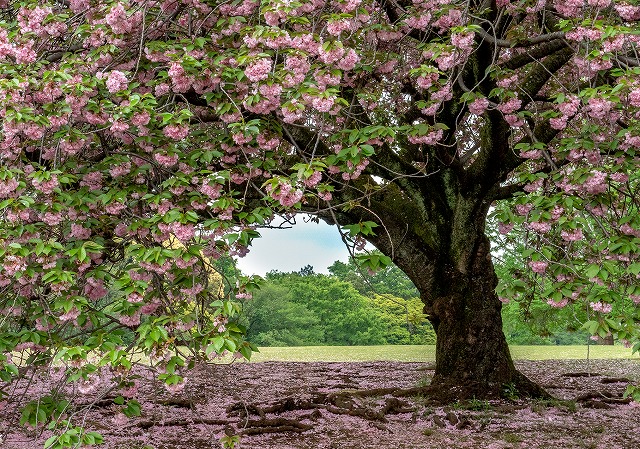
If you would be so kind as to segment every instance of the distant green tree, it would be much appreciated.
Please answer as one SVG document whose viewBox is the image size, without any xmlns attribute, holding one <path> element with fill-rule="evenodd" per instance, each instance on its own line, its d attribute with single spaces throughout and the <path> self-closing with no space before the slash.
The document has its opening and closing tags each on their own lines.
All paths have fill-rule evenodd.
<svg viewBox="0 0 640 449">
<path fill-rule="evenodd" d="M 286 288 L 273 282 L 268 282 L 249 300 L 245 301 L 243 305 L 245 324 L 247 328 L 247 338 L 255 344 L 263 346 L 296 346 L 321 344 L 324 340 L 324 331 L 320 320 L 317 315 L 304 304 L 293 300 L 292 293 Z"/>
<path fill-rule="evenodd" d="M 291 293 L 294 301 L 306 305 L 309 309 L 313 310 L 320 319 L 325 333 L 324 344 L 335 345 L 366 345 L 385 344 L 384 328 L 377 313 L 370 305 L 368 299 L 359 293 L 352 285 L 321 274 L 302 276 L 296 273 L 284 274 L 271 279 L 278 279 L 279 285 L 287 288 Z"/>
<path fill-rule="evenodd" d="M 302 268 L 299 271 L 300 276 L 308 276 L 313 275 L 315 274 L 314 269 L 314 267 L 310 265 L 307 265 Z"/>
<path fill-rule="evenodd" d="M 329 268 L 329 272 L 338 279 L 350 283 L 362 294 L 370 298 L 375 308 L 381 315 L 381 319 L 387 328 L 386 339 L 389 344 L 435 344 L 435 332 L 423 312 L 423 304 L 419 298 L 419 292 L 406 274 L 393 264 L 372 273 L 360 268 L 353 259 L 346 263 L 337 260 Z M 373 251 L 374 254 L 382 254 L 377 251 Z"/>
<path fill-rule="evenodd" d="M 370 298 L 371 304 L 379 314 L 381 322 L 385 325 L 385 336 L 388 344 L 435 344 L 436 336 L 433 328 L 427 320 L 426 316 L 423 312 L 423 304 L 418 297 L 407 299 L 402 298 L 388 294 L 374 295 Z"/>
<path fill-rule="evenodd" d="M 373 273 L 369 273 L 365 270 L 360 268 L 354 260 L 351 260 L 347 263 L 336 261 L 328 268 L 329 272 L 335 277 L 352 285 L 362 294 L 369 296 L 373 294 L 390 294 L 397 297 L 405 299 L 415 298 L 420 296 L 418 291 L 408 276 L 396 266 L 392 264 Z M 374 253 L 382 254 L 377 251 L 371 252 Z"/>
<path fill-rule="evenodd" d="M 263 288 L 255 294 L 253 299 L 245 301 L 245 309 L 247 316 L 248 335 L 251 341 L 262 346 L 313 345 L 366 345 L 389 344 L 434 344 L 435 334 L 422 311 L 422 303 L 418 297 L 405 299 L 389 293 L 363 295 L 350 283 L 339 279 L 333 275 L 316 274 L 308 266 L 297 272 L 287 273 L 276 271 L 268 272 Z M 345 275 L 355 270 L 353 266 L 344 270 Z M 338 261 L 334 266 L 342 268 Z"/>
</svg>

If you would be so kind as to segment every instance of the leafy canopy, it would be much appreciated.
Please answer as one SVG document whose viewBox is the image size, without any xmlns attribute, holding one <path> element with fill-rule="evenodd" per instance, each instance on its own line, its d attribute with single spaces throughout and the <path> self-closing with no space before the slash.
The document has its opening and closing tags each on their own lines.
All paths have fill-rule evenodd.
<svg viewBox="0 0 640 449">
<path fill-rule="evenodd" d="M 499 218 L 528 230 L 532 246 L 525 254 L 532 272 L 545 277 L 544 288 L 553 305 L 587 302 L 593 312 L 588 331 L 637 342 L 637 308 L 619 308 L 630 313 L 612 316 L 612 301 L 640 302 L 638 250 L 640 234 L 637 193 L 640 91 L 637 50 L 640 9 L 634 2 L 601 0 L 539 2 L 393 1 L 383 0 L 313 1 L 248 0 L 0 1 L 0 212 L 0 281 L 3 316 L 0 338 L 0 380 L 8 383 L 20 375 L 16 366 L 63 365 L 71 380 L 88 382 L 106 372 L 124 385 L 134 350 L 143 351 L 171 389 L 182 384 L 182 366 L 227 351 L 250 355 L 252 348 L 236 321 L 236 297 L 247 298 L 256 281 L 245 278 L 231 290 L 210 282 L 212 261 L 225 254 L 244 256 L 258 229 L 279 213 L 366 210 L 369 196 L 398 188 L 408 198 L 436 196 L 451 173 L 497 200 L 525 190 L 514 202 L 515 212 L 501 209 Z M 381 218 L 346 224 L 356 247 L 363 238 L 385 233 Z M 46 444 L 59 447 L 96 438 L 70 427 L 74 433 Z M 362 260 L 365 268 L 383 268 L 390 256 Z M 509 295 L 521 294 L 522 284 L 515 283 L 500 290 Z M 58 418 L 60 410 L 55 408 L 36 423 Z M 508 145 L 494 144 L 500 135 Z"/>
</svg>

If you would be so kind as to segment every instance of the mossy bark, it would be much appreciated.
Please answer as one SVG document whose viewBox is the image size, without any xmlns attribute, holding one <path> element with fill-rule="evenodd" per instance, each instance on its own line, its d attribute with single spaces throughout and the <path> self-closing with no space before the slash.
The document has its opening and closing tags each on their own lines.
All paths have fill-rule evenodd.
<svg viewBox="0 0 640 449">
<path fill-rule="evenodd" d="M 437 335 L 435 375 L 432 384 L 452 391 L 448 393 L 459 399 L 500 397 L 506 390 L 511 396 L 515 390 L 521 396 L 546 396 L 545 392 L 515 369 L 502 328 L 501 304 L 495 292 L 497 280 L 491 259 L 489 243 L 485 235 L 476 236 L 476 242 L 470 239 L 468 247 L 474 251 L 469 258 L 468 270 L 462 271 L 454 264 L 446 264 L 442 266 L 436 283 L 438 292 L 426 308 Z"/>
</svg>

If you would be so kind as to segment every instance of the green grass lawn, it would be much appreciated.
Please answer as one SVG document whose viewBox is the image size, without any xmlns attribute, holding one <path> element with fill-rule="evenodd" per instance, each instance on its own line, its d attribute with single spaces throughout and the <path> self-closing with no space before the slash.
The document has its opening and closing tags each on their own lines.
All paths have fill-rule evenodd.
<svg viewBox="0 0 640 449">
<path fill-rule="evenodd" d="M 431 345 L 400 345 L 396 346 L 319 346 L 297 347 L 261 347 L 259 353 L 254 353 L 251 359 L 252 362 L 274 361 L 326 362 L 367 361 L 383 361 L 420 362 L 435 361 L 435 346 Z M 513 359 L 520 360 L 577 359 L 587 359 L 587 346 L 510 346 Z M 589 357 L 593 359 L 613 359 L 630 358 L 639 359 L 637 354 L 632 356 L 630 349 L 618 345 L 614 346 L 589 346 Z"/>
</svg>

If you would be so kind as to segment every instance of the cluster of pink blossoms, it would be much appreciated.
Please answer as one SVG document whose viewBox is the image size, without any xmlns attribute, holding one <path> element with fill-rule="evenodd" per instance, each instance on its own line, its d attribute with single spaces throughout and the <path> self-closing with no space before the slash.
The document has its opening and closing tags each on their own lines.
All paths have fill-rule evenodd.
<svg viewBox="0 0 640 449">
<path fill-rule="evenodd" d="M 103 279 L 97 279 L 93 277 L 89 277 L 86 281 L 84 289 L 84 294 L 90 299 L 95 301 L 104 297 L 108 294 L 108 290 L 105 285 Z"/>
<path fill-rule="evenodd" d="M 636 229 L 635 229 L 627 223 L 625 223 L 620 226 L 620 230 L 623 234 L 630 235 L 640 238 L 640 230 Z"/>
<path fill-rule="evenodd" d="M 566 16 L 573 17 L 578 16 L 585 5 L 585 3 L 583 0 L 554 0 L 554 5 L 558 12 Z"/>
<path fill-rule="evenodd" d="M 195 80 L 188 76 L 187 75 L 182 65 L 178 62 L 172 62 L 168 71 L 168 74 L 171 79 L 172 83 L 172 90 L 175 92 L 182 93 L 186 92 L 194 86 Z"/>
<path fill-rule="evenodd" d="M 86 228 L 79 224 L 73 223 L 71 225 L 71 231 L 69 235 L 71 237 L 76 238 L 80 240 L 84 240 L 88 239 L 91 235 L 92 234 L 91 229 Z"/>
<path fill-rule="evenodd" d="M 614 7 L 623 20 L 634 21 L 640 20 L 640 6 L 636 5 L 632 5 L 628 3 L 624 2 L 615 2 Z"/>
<path fill-rule="evenodd" d="M 577 229 L 571 230 L 565 230 L 561 231 L 561 236 L 564 240 L 569 242 L 582 240 L 584 238 L 583 234 L 582 229 L 578 228 Z"/>
<path fill-rule="evenodd" d="M 250 81 L 255 82 L 267 79 L 272 67 L 272 63 L 271 59 L 267 58 L 260 58 L 250 63 L 245 70 L 245 74 Z"/>
<path fill-rule="evenodd" d="M 111 30 L 114 34 L 122 34 L 131 33 L 133 29 L 139 26 L 142 17 L 140 11 L 136 12 L 132 16 L 128 16 L 125 7 L 122 3 L 116 3 L 105 17 L 106 24 L 110 26 Z"/>
<path fill-rule="evenodd" d="M 17 190 L 19 183 L 15 178 L 9 178 L 4 180 L 0 180 L 0 198 L 7 198 L 15 196 L 17 194 Z"/>
<path fill-rule="evenodd" d="M 317 186 L 322 179 L 322 173 L 319 171 L 315 171 L 312 175 L 307 178 L 303 181 L 306 187 L 311 188 L 313 188 Z"/>
<path fill-rule="evenodd" d="M 123 90 L 127 88 L 128 84 L 128 80 L 125 74 L 118 70 L 114 70 L 109 73 L 105 84 L 107 88 L 110 93 L 115 93 Z"/>
<path fill-rule="evenodd" d="M 613 308 L 612 304 L 600 302 L 592 302 L 591 301 L 590 306 L 593 311 L 602 313 L 606 314 L 610 313 L 613 309 Z"/>
<path fill-rule="evenodd" d="M 547 222 L 531 222 L 527 224 L 528 228 L 536 232 L 541 234 L 548 233 L 551 229 L 551 224 Z"/>
<path fill-rule="evenodd" d="M 439 73 L 437 72 L 432 72 L 427 74 L 419 76 L 416 80 L 417 86 L 423 89 L 429 89 L 439 78 Z"/>
<path fill-rule="evenodd" d="M 498 229 L 500 234 L 505 235 L 511 232 L 511 231 L 514 227 L 514 223 L 508 223 L 500 222 L 498 225 Z"/>
<path fill-rule="evenodd" d="M 585 40 L 592 41 L 597 41 L 601 39 L 604 33 L 602 30 L 601 30 L 579 26 L 565 34 L 565 37 L 570 40 L 579 41 Z"/>
<path fill-rule="evenodd" d="M 163 130 L 163 134 L 168 137 L 174 140 L 182 140 L 186 138 L 189 134 L 190 129 L 188 125 L 167 125 Z"/>
<path fill-rule="evenodd" d="M 539 274 L 543 274 L 545 273 L 548 266 L 548 263 L 543 261 L 531 261 L 530 260 L 529 265 L 532 271 Z"/>
<path fill-rule="evenodd" d="M 490 103 L 488 99 L 484 97 L 480 97 L 482 98 L 477 98 L 468 105 L 469 111 L 473 114 L 478 115 L 482 115 L 488 108 Z"/>
<path fill-rule="evenodd" d="M 222 190 L 222 185 L 216 183 L 212 185 L 205 181 L 198 190 L 211 199 L 216 199 L 220 197 Z"/>
<path fill-rule="evenodd" d="M 550 298 L 547 300 L 547 304 L 552 307 L 555 308 L 559 308 L 557 309 L 563 308 L 567 306 L 569 302 L 569 299 L 565 297 L 566 298 L 563 298 L 559 301 L 555 301 L 554 299 Z"/>
<path fill-rule="evenodd" d="M 353 25 L 351 20 L 347 19 L 341 20 L 335 20 L 327 22 L 327 32 L 331 35 L 335 36 L 339 36 L 343 32 L 351 29 Z"/>
<path fill-rule="evenodd" d="M 35 178 L 31 180 L 31 184 L 37 189 L 46 195 L 51 195 L 53 192 L 60 184 L 56 175 L 52 175 L 49 179 L 39 181 Z"/>
<path fill-rule="evenodd" d="M 601 98 L 592 98 L 588 100 L 587 112 L 590 116 L 597 119 L 603 119 L 607 118 L 610 114 L 615 104 L 612 101 Z"/>
<path fill-rule="evenodd" d="M 406 138 L 413 144 L 417 144 L 434 145 L 441 141 L 443 137 L 444 133 L 442 129 L 438 129 L 430 132 L 427 134 L 421 136 L 419 135 L 410 135 Z"/>
<path fill-rule="evenodd" d="M 531 210 L 533 209 L 533 205 L 531 204 L 520 204 L 516 205 L 516 212 L 520 215 L 524 216 L 528 215 Z"/>
<path fill-rule="evenodd" d="M 553 129 L 561 130 L 567 128 L 567 123 L 569 119 L 575 115 L 580 107 L 580 99 L 574 95 L 569 95 L 562 103 L 558 104 L 558 109 L 562 115 L 559 117 L 555 117 L 549 120 L 549 123 Z"/>
<path fill-rule="evenodd" d="M 18 15 L 18 21 L 22 33 L 34 33 L 40 37 L 58 37 L 67 32 L 68 26 L 63 21 L 53 21 L 49 23 L 45 23 L 45 20 L 51 15 L 53 11 L 51 7 L 36 7 L 32 9 L 21 8 Z"/>
<path fill-rule="evenodd" d="M 304 114 L 304 106 L 300 104 L 294 100 L 290 101 L 291 107 L 285 105 L 281 108 L 280 112 L 282 116 L 284 122 L 289 124 L 294 123 L 302 119 Z"/>
<path fill-rule="evenodd" d="M 606 173 L 595 170 L 592 176 L 589 177 L 581 187 L 588 193 L 596 195 L 604 192 L 607 190 L 608 186 L 606 181 L 607 177 Z"/>
<path fill-rule="evenodd" d="M 333 106 L 336 98 L 328 96 L 330 97 L 315 97 L 310 101 L 313 107 L 320 112 L 330 112 Z"/>
<path fill-rule="evenodd" d="M 509 99 L 505 102 L 501 103 L 497 106 L 498 110 L 505 114 L 511 114 L 519 110 L 522 104 L 521 100 L 515 97 Z"/>
<path fill-rule="evenodd" d="M 300 202 L 303 196 L 303 191 L 299 189 L 294 189 L 290 184 L 286 182 L 281 182 L 277 188 L 273 188 L 271 184 L 267 186 L 267 193 L 274 199 L 278 201 L 282 206 L 286 207 L 290 207 Z"/>
<path fill-rule="evenodd" d="M 81 186 L 85 186 L 89 188 L 89 190 L 100 190 L 103 185 L 103 177 L 102 173 L 97 171 L 93 171 L 88 173 L 84 175 L 80 183 Z"/>
<path fill-rule="evenodd" d="M 121 164 L 120 164 L 113 167 L 109 169 L 109 171 L 110 175 L 114 178 L 127 175 L 131 170 L 131 164 L 130 162 L 126 162 Z"/>
</svg>

